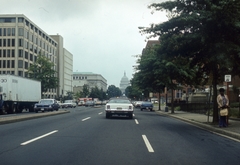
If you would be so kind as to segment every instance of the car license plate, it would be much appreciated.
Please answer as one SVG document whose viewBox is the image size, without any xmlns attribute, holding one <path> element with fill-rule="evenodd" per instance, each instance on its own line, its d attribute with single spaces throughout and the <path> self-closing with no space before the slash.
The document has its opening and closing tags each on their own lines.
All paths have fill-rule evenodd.
<svg viewBox="0 0 240 165">
<path fill-rule="evenodd" d="M 45 108 L 41 108 L 41 111 L 45 110 L 43 109 Z"/>
<path fill-rule="evenodd" d="M 122 110 L 122 108 L 120 107 L 118 107 L 117 110 Z"/>
</svg>

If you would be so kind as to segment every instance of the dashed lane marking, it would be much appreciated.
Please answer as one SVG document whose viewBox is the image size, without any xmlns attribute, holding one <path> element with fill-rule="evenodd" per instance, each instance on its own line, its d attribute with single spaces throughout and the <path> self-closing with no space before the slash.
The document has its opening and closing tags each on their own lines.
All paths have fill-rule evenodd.
<svg viewBox="0 0 240 165">
<path fill-rule="evenodd" d="M 91 118 L 92 117 L 88 117 L 84 119 L 81 120 L 84 121 L 85 121 Z"/>
<path fill-rule="evenodd" d="M 151 145 L 146 136 L 147 135 L 142 135 L 142 137 L 149 152 L 154 152 L 154 151 Z"/>
<path fill-rule="evenodd" d="M 59 131 L 58 130 L 54 130 L 56 131 L 53 131 L 43 135 L 30 140 L 23 143 L 20 144 L 22 145 L 26 145 L 40 139 L 55 133 Z"/>
</svg>

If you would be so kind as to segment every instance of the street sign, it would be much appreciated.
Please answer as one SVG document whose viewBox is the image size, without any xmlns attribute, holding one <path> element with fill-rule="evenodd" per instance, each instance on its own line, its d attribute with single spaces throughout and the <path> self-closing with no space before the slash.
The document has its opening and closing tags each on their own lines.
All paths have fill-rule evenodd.
<svg viewBox="0 0 240 165">
<path fill-rule="evenodd" d="M 225 75 L 225 82 L 231 82 L 231 75 Z"/>
</svg>

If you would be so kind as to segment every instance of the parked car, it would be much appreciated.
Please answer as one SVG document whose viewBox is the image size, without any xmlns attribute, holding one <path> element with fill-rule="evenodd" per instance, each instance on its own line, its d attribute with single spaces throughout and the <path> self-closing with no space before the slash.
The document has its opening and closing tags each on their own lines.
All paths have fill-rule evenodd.
<svg viewBox="0 0 240 165">
<path fill-rule="evenodd" d="M 78 104 L 78 106 L 84 106 L 85 104 L 85 102 L 83 101 L 79 101 Z"/>
<path fill-rule="evenodd" d="M 57 102 L 59 106 L 59 108 L 62 108 L 63 103 L 62 103 L 59 101 L 57 101 Z"/>
<path fill-rule="evenodd" d="M 37 103 L 35 104 L 34 109 L 35 112 L 38 113 L 38 111 L 43 111 L 41 112 L 50 111 L 54 111 L 54 110 L 58 111 L 59 109 L 60 108 L 58 102 L 57 104 L 57 100 L 53 99 L 42 99 Z"/>
<path fill-rule="evenodd" d="M 142 101 L 136 101 L 134 105 L 135 105 L 136 108 L 140 108 L 140 107 L 142 103 Z"/>
<path fill-rule="evenodd" d="M 133 106 L 131 102 L 127 99 L 119 98 L 113 98 L 115 99 L 110 99 L 110 100 L 105 106 L 105 107 L 106 118 L 109 118 L 114 115 L 123 115 L 128 116 L 131 120 L 133 117 Z"/>
<path fill-rule="evenodd" d="M 151 102 L 145 101 L 141 103 L 140 107 L 141 111 L 144 109 L 152 111 L 153 109 L 153 103 Z"/>
<path fill-rule="evenodd" d="M 76 101 L 72 100 L 65 100 L 65 101 L 62 106 L 65 108 L 71 107 L 69 108 L 75 108 L 77 106 Z"/>
<path fill-rule="evenodd" d="M 90 106 L 94 106 L 94 104 L 95 106 L 94 101 L 86 101 L 85 105 L 86 107 Z"/>
</svg>

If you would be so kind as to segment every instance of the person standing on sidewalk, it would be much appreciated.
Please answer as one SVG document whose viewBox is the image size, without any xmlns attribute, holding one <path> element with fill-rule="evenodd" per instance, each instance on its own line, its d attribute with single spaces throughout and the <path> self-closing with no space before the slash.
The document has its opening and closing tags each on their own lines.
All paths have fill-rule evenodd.
<svg viewBox="0 0 240 165">
<path fill-rule="evenodd" d="M 220 88 L 219 91 L 219 95 L 217 96 L 217 100 L 219 111 L 219 117 L 220 115 L 219 122 L 219 127 L 227 127 L 227 125 L 226 120 L 227 120 L 226 116 L 221 116 L 220 114 L 220 110 L 222 109 L 229 108 L 229 101 L 228 96 L 223 93 L 225 92 L 224 88 Z"/>
</svg>

